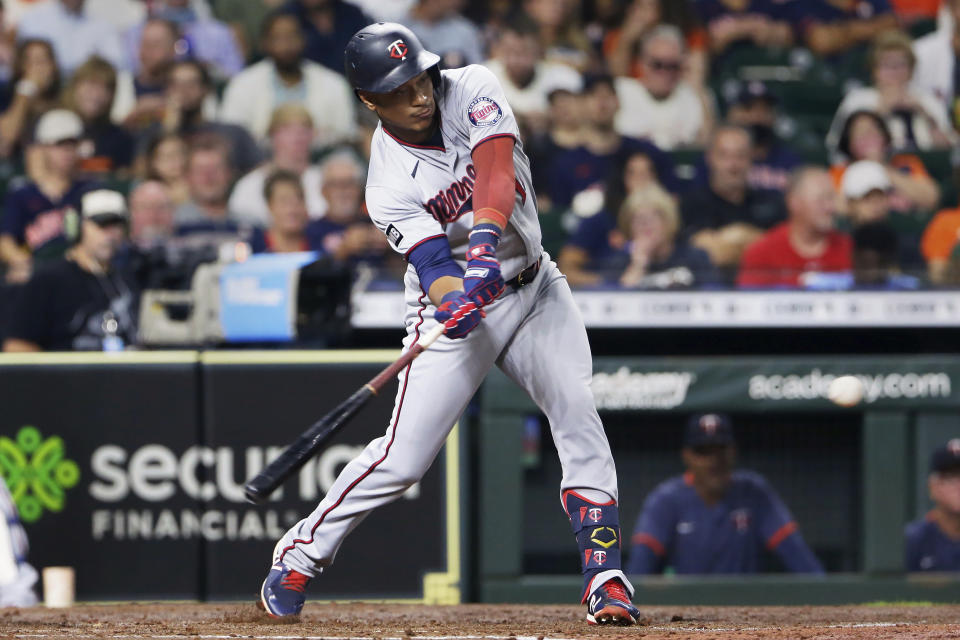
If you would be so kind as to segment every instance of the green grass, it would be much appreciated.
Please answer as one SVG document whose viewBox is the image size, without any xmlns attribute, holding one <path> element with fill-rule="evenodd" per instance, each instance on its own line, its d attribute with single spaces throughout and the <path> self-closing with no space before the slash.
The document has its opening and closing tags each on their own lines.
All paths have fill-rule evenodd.
<svg viewBox="0 0 960 640">
<path fill-rule="evenodd" d="M 872 602 L 863 603 L 863 606 L 874 607 L 890 607 L 894 606 L 901 607 L 930 607 L 935 605 L 935 603 L 928 601 L 876 601 Z"/>
</svg>

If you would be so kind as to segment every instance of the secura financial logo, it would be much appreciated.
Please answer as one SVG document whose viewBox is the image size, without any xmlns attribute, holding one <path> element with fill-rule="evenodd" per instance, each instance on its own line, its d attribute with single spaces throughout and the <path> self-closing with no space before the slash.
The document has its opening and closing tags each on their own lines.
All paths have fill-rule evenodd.
<svg viewBox="0 0 960 640">
<path fill-rule="evenodd" d="M 685 401 L 691 384 L 695 381 L 696 377 L 694 373 L 679 371 L 651 372 L 633 372 L 625 366 L 613 373 L 599 372 L 593 375 L 591 385 L 597 409 L 669 409 L 677 407 Z"/>
<path fill-rule="evenodd" d="M 61 512 L 66 504 L 66 491 L 77 484 L 80 478 L 80 470 L 75 462 L 66 458 L 66 450 L 62 438 L 54 436 L 44 439 L 38 429 L 32 426 L 22 426 L 14 439 L 0 436 L 0 472 L 14 500 L 21 518 L 25 523 L 33 523 L 40 519 L 44 511 Z"/>
<path fill-rule="evenodd" d="M 868 404 L 882 400 L 950 398 L 952 391 L 952 381 L 948 372 L 896 372 L 876 374 L 845 374 L 857 377 L 863 385 L 864 393 L 863 401 Z M 840 374 L 824 373 L 817 367 L 806 373 L 763 375 L 754 375 L 749 380 L 748 394 L 751 399 L 772 401 L 827 399 L 830 383 Z"/>
<path fill-rule="evenodd" d="M 91 513 L 90 532 L 93 540 L 149 540 L 202 538 L 209 541 L 232 540 L 268 540 L 278 538 L 302 517 L 302 508 L 282 508 L 276 504 L 285 498 L 314 503 L 332 486 L 340 469 L 363 450 L 363 445 L 340 444 L 329 447 L 320 455 L 308 461 L 290 483 L 274 492 L 267 509 L 247 507 L 242 485 L 283 452 L 284 447 L 212 447 L 196 445 L 181 451 L 159 444 L 146 444 L 132 450 L 113 444 L 105 444 L 95 449 L 90 458 L 91 479 L 86 489 L 98 506 Z M 419 484 L 414 484 L 403 496 L 409 500 L 419 497 Z"/>
</svg>

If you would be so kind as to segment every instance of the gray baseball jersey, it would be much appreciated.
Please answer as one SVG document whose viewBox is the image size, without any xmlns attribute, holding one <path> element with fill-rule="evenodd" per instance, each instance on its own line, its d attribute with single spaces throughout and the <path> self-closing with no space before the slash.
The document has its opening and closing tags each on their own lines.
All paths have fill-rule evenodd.
<svg viewBox="0 0 960 640">
<path fill-rule="evenodd" d="M 477 145 L 497 135 L 514 137 L 515 195 L 514 209 L 497 251 L 505 281 L 541 259 L 538 275 L 528 286 L 507 288 L 494 303 L 485 307 L 486 318 L 462 340 L 442 337 L 399 375 L 399 387 L 392 418 L 385 435 L 371 442 L 342 472 L 316 510 L 293 527 L 277 544 L 274 559 L 312 577 L 332 562 L 344 537 L 374 508 L 398 498 L 427 471 L 452 427 L 492 366 L 496 365 L 527 391 L 547 417 L 563 468 L 561 490 L 574 489 L 617 499 L 616 475 L 611 452 L 591 394 L 592 363 L 586 331 L 565 279 L 543 250 L 528 161 L 522 149 L 514 116 L 494 75 L 484 67 L 474 65 L 443 73 L 438 99 L 441 126 L 433 141 L 418 145 L 401 142 L 380 126 L 373 135 L 366 197 L 371 219 L 387 236 L 394 249 L 405 255 L 425 240 L 445 235 L 462 267 L 473 222 L 472 190 L 476 174 L 470 156 Z M 407 308 L 405 349 L 435 325 L 432 306 L 411 264 L 405 278 Z"/>
</svg>

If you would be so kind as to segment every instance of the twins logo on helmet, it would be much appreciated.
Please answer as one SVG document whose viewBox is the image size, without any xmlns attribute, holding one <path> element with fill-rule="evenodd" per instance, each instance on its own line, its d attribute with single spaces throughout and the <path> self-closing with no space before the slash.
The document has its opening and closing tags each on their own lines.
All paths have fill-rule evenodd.
<svg viewBox="0 0 960 640">
<path fill-rule="evenodd" d="M 388 46 L 388 51 L 391 58 L 405 60 L 409 49 L 402 39 L 397 39 Z"/>
</svg>

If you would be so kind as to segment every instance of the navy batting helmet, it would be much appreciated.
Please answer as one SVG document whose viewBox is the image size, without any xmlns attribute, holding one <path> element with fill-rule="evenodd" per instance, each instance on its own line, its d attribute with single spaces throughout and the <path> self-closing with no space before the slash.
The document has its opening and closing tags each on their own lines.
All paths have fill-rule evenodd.
<svg viewBox="0 0 960 640">
<path fill-rule="evenodd" d="M 401 24 L 380 22 L 365 27 L 352 36 L 345 49 L 345 73 L 353 89 L 377 93 L 388 93 L 425 71 L 431 71 L 435 87 L 439 85 L 439 56 L 426 50 L 413 32 Z"/>
</svg>

